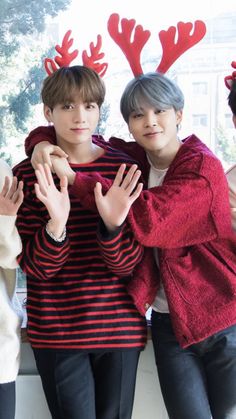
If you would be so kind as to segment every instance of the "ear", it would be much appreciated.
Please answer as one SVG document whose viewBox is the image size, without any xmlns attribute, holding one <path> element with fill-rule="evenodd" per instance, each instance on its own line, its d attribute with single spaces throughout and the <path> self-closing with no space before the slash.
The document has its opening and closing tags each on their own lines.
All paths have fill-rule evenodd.
<svg viewBox="0 0 236 419">
<path fill-rule="evenodd" d="M 177 111 L 176 112 L 176 124 L 177 126 L 181 123 L 183 115 L 183 110 L 179 110 Z"/>
<path fill-rule="evenodd" d="M 44 105 L 44 110 L 43 108 L 44 114 L 45 117 L 48 122 L 52 122 L 52 110 L 46 105 Z"/>
</svg>

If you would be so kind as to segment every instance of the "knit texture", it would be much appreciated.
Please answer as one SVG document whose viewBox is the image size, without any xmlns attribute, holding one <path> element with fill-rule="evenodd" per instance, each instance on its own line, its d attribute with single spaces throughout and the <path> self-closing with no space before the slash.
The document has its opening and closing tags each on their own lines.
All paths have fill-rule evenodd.
<svg viewBox="0 0 236 419">
<path fill-rule="evenodd" d="M 143 260 L 136 268 L 131 281 L 126 286 L 140 312 L 144 314 L 154 300 L 159 284 L 159 274 L 152 253 L 152 247 L 159 248 L 158 254 L 162 279 L 176 336 L 181 346 L 185 347 L 198 342 L 227 327 L 236 323 L 236 237 L 232 230 L 228 185 L 221 163 L 208 147 L 193 134 L 185 139 L 169 168 L 162 185 L 142 192 L 141 196 L 132 206 L 128 215 L 128 221 L 136 238 L 142 245 L 147 246 Z M 109 186 L 109 179 L 102 179 L 99 173 L 89 177 L 81 173 L 77 173 L 72 192 L 89 208 L 94 206 L 93 187 L 97 180 L 101 182 L 105 191 Z M 150 167 L 144 150 L 134 142 L 126 142 L 113 136 L 109 141 L 109 145 L 126 153 L 137 160 L 143 175 L 146 188 Z M 39 127 L 38 132 L 32 132 L 27 142 L 27 147 L 30 153 L 30 143 L 42 140 Z M 43 129 L 43 139 L 53 142 L 53 130 Z M 102 140 L 94 137 L 94 143 Z"/>
<path fill-rule="evenodd" d="M 110 252 L 119 266 L 119 276 L 107 268 L 106 260 L 102 258 L 97 236 L 98 213 L 83 208 L 82 202 L 74 195 L 72 187 L 70 191 L 71 210 L 67 226 L 67 238 L 62 242 L 56 242 L 44 230 L 49 217 L 46 208 L 35 196 L 34 187 L 36 180 L 30 161 L 27 159 L 15 167 L 14 172 L 16 176 L 24 181 L 25 189 L 25 198 L 19 212 L 17 224 L 23 243 L 23 251 L 18 260 L 27 277 L 27 298 L 28 332 L 29 340 L 33 347 L 37 348 L 93 350 L 143 349 L 146 342 L 146 322 L 144 317 L 140 315 L 126 289 L 126 284 L 129 279 L 136 264 L 142 259 L 143 249 L 134 239 L 128 226 L 124 227 L 125 231 L 121 230 L 122 244 L 119 236 L 110 240 L 108 244 Z M 82 172 L 86 175 L 96 172 L 113 179 L 120 165 L 125 160 L 128 166 L 134 161 L 123 153 L 108 148 L 104 155 L 92 163 L 76 165 L 72 163 L 73 170 Z M 54 176 L 56 184 L 59 184 L 58 178 Z M 117 258 L 118 253 L 122 255 Z"/>
<path fill-rule="evenodd" d="M 20 327 L 23 315 L 21 308 L 16 296 L 16 270 L 17 264 L 16 257 L 21 251 L 21 242 L 15 226 L 16 216 L 6 216 L 0 215 L 0 384 L 15 381 L 18 373 L 20 360 Z M 0 191 L 4 182 L 5 176 L 12 178 L 12 173 L 10 167 L 2 160 L 0 160 L 0 169 L 1 173 L 0 182 Z"/>
</svg>

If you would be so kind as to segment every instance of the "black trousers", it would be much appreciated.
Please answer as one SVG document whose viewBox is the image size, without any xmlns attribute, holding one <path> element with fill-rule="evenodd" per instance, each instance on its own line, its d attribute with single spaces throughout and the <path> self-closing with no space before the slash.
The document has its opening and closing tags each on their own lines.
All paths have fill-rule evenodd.
<svg viewBox="0 0 236 419">
<path fill-rule="evenodd" d="M 34 349 L 34 354 L 38 370 L 41 378 L 44 391 L 51 414 L 53 419 L 131 419 L 134 397 L 137 368 L 140 351 L 135 350 L 125 351 L 119 351 L 98 353 L 68 352 L 53 351 L 41 349 Z"/>
<path fill-rule="evenodd" d="M 15 415 L 15 382 L 16 381 L 4 384 L 0 384 L 0 419 L 14 419 Z"/>
</svg>

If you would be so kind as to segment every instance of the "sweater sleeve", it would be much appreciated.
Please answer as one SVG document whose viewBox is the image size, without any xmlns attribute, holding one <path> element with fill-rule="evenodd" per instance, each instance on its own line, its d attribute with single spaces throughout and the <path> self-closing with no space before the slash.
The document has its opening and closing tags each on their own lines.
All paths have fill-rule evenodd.
<svg viewBox="0 0 236 419">
<path fill-rule="evenodd" d="M 94 172 L 90 175 L 85 174 L 81 172 L 76 172 L 75 180 L 73 184 L 70 188 L 70 193 L 80 199 L 81 204 L 86 208 L 95 212 L 97 212 L 97 210 L 94 195 L 94 189 L 98 181 L 102 184 L 103 192 L 104 193 L 109 189 L 113 181 L 102 176 L 98 172 Z"/>
<path fill-rule="evenodd" d="M 16 216 L 0 215 L 0 266 L 5 269 L 12 269 L 16 268 L 18 264 L 16 258 L 21 251 L 22 247 L 21 242 L 16 226 Z M 12 179 L 12 171 L 8 164 L 3 160 L 0 159 L 0 169 L 1 173 L 0 182 L 0 190 L 1 192 L 6 176 Z"/>
<path fill-rule="evenodd" d="M 18 265 L 17 261 L 17 257 L 20 253 L 22 249 L 22 244 L 15 224 L 16 220 L 16 216 L 6 216 L 0 215 L 0 266 L 4 269 L 15 269 Z"/>
<path fill-rule="evenodd" d="M 222 166 L 219 160 L 215 158 L 205 158 L 202 155 L 202 161 L 197 157 L 196 162 L 192 161 L 191 165 L 184 163 L 173 173 L 167 176 L 162 186 L 156 187 L 143 192 L 139 198 L 133 205 L 128 215 L 128 219 L 135 236 L 138 241 L 145 246 L 151 247 L 170 248 L 189 246 L 210 241 L 220 237 L 228 237 L 232 232 L 227 182 Z"/>
<path fill-rule="evenodd" d="M 27 181 L 25 180 L 24 200 L 18 212 L 17 219 L 17 226 L 22 242 L 22 252 L 18 257 L 18 261 L 23 271 L 32 278 L 35 278 L 45 280 L 54 277 L 63 266 L 69 254 L 70 244 L 67 236 L 64 241 L 58 242 L 52 239 L 46 232 L 46 224 L 49 217 L 43 205 L 36 199 L 32 192 L 27 187 Z M 19 181 L 23 177 L 20 170 L 14 169 Z"/>
<path fill-rule="evenodd" d="M 231 234 L 231 224 L 227 183 L 221 163 L 215 158 L 207 158 L 204 162 L 204 156 L 192 158 L 191 165 L 185 162 L 179 165 L 175 171 L 167 176 L 162 186 L 155 187 L 142 192 L 140 196 L 131 207 L 127 219 L 136 238 L 142 245 L 150 247 L 173 248 L 192 245 L 201 243 Z M 90 209 L 95 208 L 95 204 L 93 191 L 97 181 L 101 182 L 104 192 L 110 187 L 111 181 L 102 177 L 96 173 L 91 176 L 87 176 L 77 172 L 72 191 L 80 199 L 82 204 Z"/>
<path fill-rule="evenodd" d="M 25 152 L 28 157 L 31 157 L 34 148 L 36 144 L 43 141 L 47 141 L 53 144 L 56 144 L 56 135 L 55 130 L 53 126 L 40 126 L 30 132 L 28 136 L 25 141 Z"/>
<path fill-rule="evenodd" d="M 111 233 L 107 230 L 103 222 L 100 220 L 98 231 L 98 241 L 103 258 L 105 261 L 108 268 L 114 273 L 119 276 L 130 276 L 138 263 L 141 261 L 143 254 L 143 247 L 135 240 L 131 231 L 128 225 L 124 224 L 113 232 Z"/>
</svg>

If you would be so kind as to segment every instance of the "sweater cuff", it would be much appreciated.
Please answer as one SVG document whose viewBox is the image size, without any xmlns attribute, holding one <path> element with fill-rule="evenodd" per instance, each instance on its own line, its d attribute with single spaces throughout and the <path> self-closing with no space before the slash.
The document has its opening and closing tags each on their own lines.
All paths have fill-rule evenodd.
<svg viewBox="0 0 236 419">
<path fill-rule="evenodd" d="M 98 239 L 103 242 L 112 240 L 120 235 L 120 233 L 123 229 L 125 224 L 125 221 L 121 226 L 117 227 L 114 231 L 109 231 L 106 227 L 102 219 L 100 219 L 98 225 Z"/>
<path fill-rule="evenodd" d="M 0 215 L 0 236 L 5 236 L 5 234 L 9 235 L 9 232 L 11 232 L 14 230 L 16 221 L 16 214 L 15 216 L 5 215 Z"/>
</svg>

